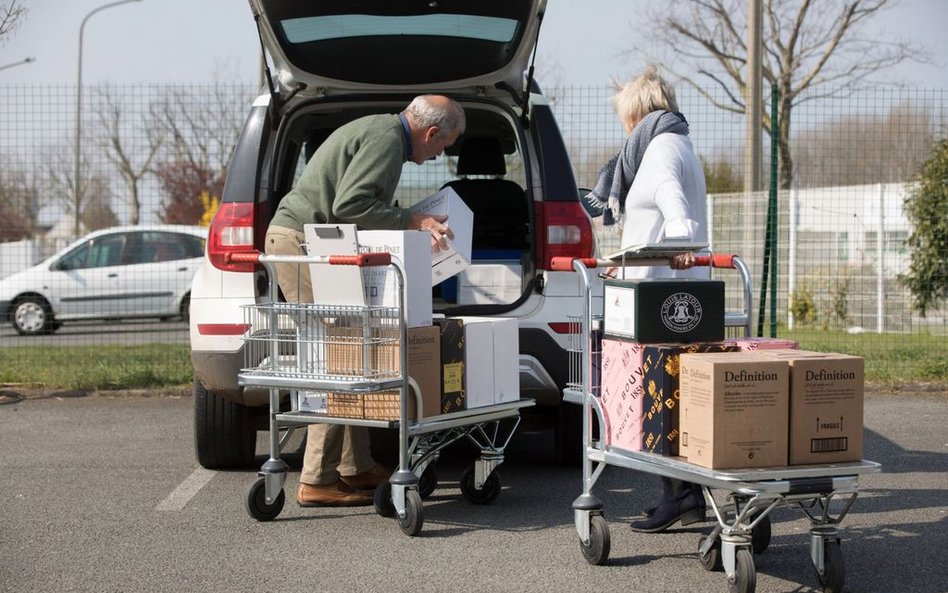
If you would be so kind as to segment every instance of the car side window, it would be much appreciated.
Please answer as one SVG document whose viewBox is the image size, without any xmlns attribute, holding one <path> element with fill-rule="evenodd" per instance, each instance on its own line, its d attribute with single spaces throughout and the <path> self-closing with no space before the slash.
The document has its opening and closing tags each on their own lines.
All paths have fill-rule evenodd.
<svg viewBox="0 0 948 593">
<path fill-rule="evenodd" d="M 187 246 L 182 240 L 184 236 L 176 233 L 152 232 L 142 233 L 142 244 L 137 257 L 131 263 L 154 263 L 184 259 L 192 257 L 188 252 Z"/>
<path fill-rule="evenodd" d="M 125 237 L 121 235 L 109 235 L 91 240 L 68 253 L 60 261 L 57 267 L 61 270 L 74 270 L 121 265 L 122 253 L 125 243 Z"/>
</svg>

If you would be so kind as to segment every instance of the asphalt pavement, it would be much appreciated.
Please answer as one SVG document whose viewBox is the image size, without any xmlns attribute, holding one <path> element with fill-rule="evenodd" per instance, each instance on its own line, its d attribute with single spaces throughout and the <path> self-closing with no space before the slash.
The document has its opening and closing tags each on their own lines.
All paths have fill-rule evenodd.
<svg viewBox="0 0 948 593">
<path fill-rule="evenodd" d="M 499 471 L 504 489 L 493 505 L 473 506 L 462 498 L 457 481 L 473 458 L 467 447 L 449 449 L 438 464 L 439 488 L 424 504 L 424 528 L 418 537 L 405 537 L 394 520 L 380 517 L 369 507 L 346 509 L 303 509 L 292 501 L 300 458 L 292 453 L 286 505 L 281 515 L 267 524 L 250 519 L 243 505 L 255 471 L 218 472 L 201 469 L 194 459 L 191 399 L 187 396 L 116 397 L 96 396 L 70 398 L 6 399 L 0 410 L 0 592 L 293 592 L 297 591 L 458 592 L 727 592 L 724 573 L 704 571 L 695 554 L 699 538 L 709 524 L 650 535 L 631 532 L 627 522 L 659 495 L 657 477 L 614 467 L 607 468 L 597 484 L 612 536 L 612 551 L 607 566 L 591 566 L 582 559 L 570 505 L 580 492 L 581 469 L 553 465 L 549 432 L 517 434 Z M 861 478 L 859 498 L 841 526 L 847 592 L 948 593 L 948 397 L 945 393 L 902 395 L 871 393 L 866 400 L 865 458 L 883 463 L 883 472 Z M 767 551 L 755 557 L 758 593 L 820 591 L 810 557 L 808 524 L 800 510 L 778 509 L 773 513 L 773 538 Z"/>
</svg>

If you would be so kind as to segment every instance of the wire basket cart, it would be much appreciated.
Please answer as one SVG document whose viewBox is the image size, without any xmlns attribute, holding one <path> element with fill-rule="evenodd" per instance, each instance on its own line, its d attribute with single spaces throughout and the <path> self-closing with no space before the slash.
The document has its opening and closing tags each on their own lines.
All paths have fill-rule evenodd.
<svg viewBox="0 0 948 593">
<path fill-rule="evenodd" d="M 691 464 L 682 459 L 644 451 L 630 451 L 612 446 L 594 437 L 593 422 L 605 427 L 604 410 L 599 400 L 600 390 L 598 367 L 603 316 L 593 296 L 592 287 L 598 276 L 593 270 L 617 265 L 615 260 L 556 258 L 552 265 L 560 271 L 572 270 L 581 276 L 586 295 L 583 313 L 573 319 L 570 349 L 570 379 L 564 391 L 564 399 L 583 405 L 583 476 L 582 493 L 573 503 L 575 526 L 579 536 L 582 555 L 589 564 L 602 565 L 608 561 L 611 541 L 602 501 L 592 490 L 606 466 L 615 466 L 699 484 L 716 522 L 711 532 L 700 539 L 697 552 L 701 565 L 708 571 L 724 570 L 731 593 L 753 593 L 756 588 L 756 569 L 753 556 L 767 550 L 771 536 L 770 512 L 779 507 L 798 508 L 810 521 L 811 560 L 824 593 L 836 593 L 842 590 L 845 574 L 838 527 L 857 498 L 859 476 L 880 471 L 880 464 L 871 461 L 744 470 L 715 470 Z M 735 270 L 739 277 L 743 302 L 741 311 L 725 314 L 727 337 L 749 336 L 750 332 L 751 280 L 747 267 L 738 255 L 696 255 L 696 265 Z M 624 265 L 667 265 L 667 259 L 632 258 Z"/>
<path fill-rule="evenodd" d="M 279 455 L 296 429 L 319 423 L 396 429 L 399 436 L 398 469 L 375 491 L 374 506 L 379 516 L 394 517 L 405 535 L 416 536 L 424 525 L 422 501 L 438 487 L 435 464 L 442 449 L 465 438 L 477 447 L 481 454 L 464 473 L 460 483 L 462 495 L 473 504 L 489 504 L 499 495 L 502 486 L 496 468 L 503 462 L 504 452 L 520 422 L 520 409 L 533 405 L 533 399 L 522 399 L 423 418 L 421 389 L 408 372 L 408 330 L 403 267 L 399 260 L 387 253 L 319 256 L 273 256 L 252 252 L 230 256 L 235 260 L 259 263 L 266 268 L 270 281 L 270 295 L 278 295 L 276 265 L 387 266 L 396 275 L 398 290 L 397 304 L 393 306 L 277 302 L 273 300 L 244 306 L 245 324 L 245 362 L 239 374 L 240 385 L 269 388 L 269 454 L 246 498 L 247 514 L 261 522 L 276 519 L 284 505 L 288 466 Z M 281 407 L 282 395 L 289 393 L 289 411 Z"/>
</svg>

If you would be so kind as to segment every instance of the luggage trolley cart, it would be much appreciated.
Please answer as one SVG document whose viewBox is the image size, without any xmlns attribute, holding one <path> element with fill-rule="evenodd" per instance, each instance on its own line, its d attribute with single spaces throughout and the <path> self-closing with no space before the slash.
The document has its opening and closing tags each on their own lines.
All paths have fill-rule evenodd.
<svg viewBox="0 0 948 593">
<path fill-rule="evenodd" d="M 444 447 L 466 438 L 480 449 L 480 456 L 462 476 L 460 487 L 465 498 L 474 504 L 490 504 L 502 490 L 499 475 L 495 472 L 520 421 L 520 409 L 533 405 L 533 399 L 524 399 L 424 418 L 411 419 L 409 409 L 412 393 L 417 411 L 423 410 L 419 385 L 408 374 L 408 329 L 403 264 L 388 253 L 317 256 L 273 256 L 252 252 L 231 255 L 233 260 L 259 263 L 268 270 L 271 297 L 278 295 L 276 264 L 368 266 L 387 266 L 397 274 L 398 306 L 334 305 L 269 301 L 245 306 L 245 364 L 238 375 L 240 385 L 269 388 L 269 454 L 247 496 L 246 507 L 250 516 L 262 522 L 277 518 L 285 502 L 284 488 L 288 466 L 279 455 L 296 428 L 321 423 L 397 429 L 399 434 L 399 466 L 387 483 L 375 489 L 374 508 L 380 516 L 395 517 L 404 534 L 416 536 L 423 527 L 422 500 L 437 487 L 434 464 Z M 333 410 L 305 411 L 299 408 L 299 394 L 312 395 L 330 408 L 337 399 L 340 409 L 355 402 L 391 402 L 397 397 L 397 420 L 329 415 Z M 290 411 L 281 411 L 281 393 L 290 392 Z"/>
<path fill-rule="evenodd" d="M 857 497 L 859 476 L 880 471 L 880 465 L 872 461 L 745 470 L 711 470 L 689 463 L 679 458 L 616 448 L 592 438 L 591 423 L 594 413 L 599 426 L 605 426 L 594 365 L 599 354 L 596 335 L 601 328 L 602 312 L 595 310 L 591 287 L 595 268 L 615 266 L 616 260 L 555 258 L 552 266 L 560 271 L 573 270 L 581 276 L 586 294 L 583 314 L 571 320 L 575 324 L 570 347 L 570 378 L 563 398 L 583 405 L 583 493 L 573 502 L 574 518 L 583 557 L 592 565 L 606 564 L 610 550 L 610 535 L 601 500 L 591 491 L 605 467 L 611 465 L 700 484 L 718 524 L 698 542 L 698 560 L 707 571 L 724 570 L 731 593 L 754 593 L 756 586 L 756 571 L 753 554 L 763 552 L 769 545 L 771 533 L 770 512 L 777 507 L 798 508 L 810 521 L 811 558 L 824 593 L 836 593 L 842 590 L 845 574 L 838 527 Z M 728 336 L 747 336 L 750 330 L 751 281 L 747 267 L 737 255 L 696 255 L 696 265 L 735 269 L 740 274 L 743 290 L 743 312 L 725 315 Z M 667 265 L 667 259 L 645 258 L 628 258 L 624 265 Z M 723 492 L 722 500 L 715 499 L 714 491 Z"/>
</svg>

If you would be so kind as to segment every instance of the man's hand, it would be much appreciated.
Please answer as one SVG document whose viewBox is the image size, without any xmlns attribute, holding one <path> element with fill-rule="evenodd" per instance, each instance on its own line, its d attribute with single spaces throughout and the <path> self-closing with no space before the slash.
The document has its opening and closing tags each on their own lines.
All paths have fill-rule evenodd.
<svg viewBox="0 0 948 593">
<path fill-rule="evenodd" d="M 432 236 L 432 247 L 434 251 L 443 251 L 448 249 L 447 238 L 454 239 L 454 233 L 448 226 L 444 224 L 447 220 L 447 215 L 431 215 L 416 213 L 412 213 L 410 222 L 409 229 L 414 230 L 429 230 Z"/>
<path fill-rule="evenodd" d="M 695 261 L 694 254 L 690 253 L 681 253 L 669 258 L 669 265 L 672 269 L 681 270 L 688 269 L 694 266 Z"/>
</svg>

